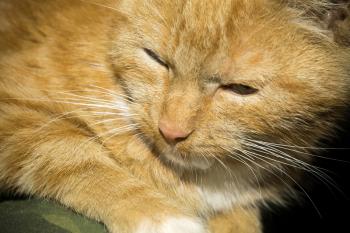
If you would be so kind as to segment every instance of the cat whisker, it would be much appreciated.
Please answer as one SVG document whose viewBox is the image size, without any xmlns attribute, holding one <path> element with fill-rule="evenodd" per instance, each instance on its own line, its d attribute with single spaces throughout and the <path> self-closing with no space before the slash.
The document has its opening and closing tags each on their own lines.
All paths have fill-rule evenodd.
<svg viewBox="0 0 350 233">
<path fill-rule="evenodd" d="M 275 173 L 273 169 L 271 170 L 266 167 L 265 167 L 261 164 L 252 159 L 246 158 L 249 153 L 249 151 L 243 150 L 239 150 L 239 151 L 246 156 L 243 157 L 241 156 L 242 159 L 244 159 L 248 160 L 246 161 L 251 163 L 258 168 L 259 168 L 266 171 L 274 176 L 278 179 L 287 187 L 291 186 L 284 180 L 279 176 L 276 174 Z M 260 190 L 260 195 L 262 195 L 261 188 L 261 186 L 259 182 L 258 183 Z M 238 153 L 234 155 L 237 156 L 238 154 Z M 253 155 L 251 155 L 254 157 L 257 157 Z M 269 164 L 270 166 L 272 165 L 270 164 Z M 249 157 L 251 157 L 250 155 Z"/>
<path fill-rule="evenodd" d="M 72 111 L 66 112 L 61 113 L 63 114 L 59 114 L 48 122 L 43 125 L 39 127 L 37 131 L 34 131 L 38 133 L 39 132 L 50 125 L 58 121 L 67 119 L 76 118 L 78 117 L 78 115 L 77 115 L 75 116 L 70 114 L 78 113 L 79 111 L 83 111 L 83 109 L 77 109 Z M 89 115 L 91 114 L 87 115 L 85 116 L 91 116 Z"/>
<path fill-rule="evenodd" d="M 59 114 L 48 122 L 38 128 L 35 132 L 39 133 L 42 130 L 46 128 L 50 125 L 59 121 L 63 121 L 64 120 L 77 118 L 86 117 L 101 117 L 105 118 L 107 116 L 111 117 L 112 116 L 119 116 L 121 115 L 117 113 L 107 112 L 90 112 L 83 108 L 80 108 L 72 111 L 66 112 Z M 119 120 L 124 120 L 124 118 L 117 117 L 115 118 L 112 119 Z M 76 114 L 77 115 L 72 115 L 72 114 Z"/>
<path fill-rule="evenodd" d="M 77 103 L 76 104 L 76 105 L 80 105 L 92 107 L 103 108 L 114 110 L 118 111 L 119 112 L 115 112 L 115 116 L 116 115 L 122 116 L 127 118 L 130 117 L 134 117 L 138 115 L 136 114 L 130 113 L 126 111 L 126 110 L 119 106 L 114 104 L 115 105 L 101 105 L 93 103 L 81 102 Z M 68 101 L 75 101 L 77 100 L 69 99 L 65 100 Z M 69 102 L 72 103 L 74 102 Z"/>
<path fill-rule="evenodd" d="M 119 12 L 117 13 L 121 13 L 120 10 L 119 10 L 116 8 L 114 8 L 110 6 L 105 5 L 91 1 L 83 0 L 79 0 L 79 1 L 90 4 L 100 7 L 114 11 Z"/>
<path fill-rule="evenodd" d="M 54 92 L 57 94 L 62 94 L 75 95 L 79 97 L 81 96 L 84 97 L 90 97 L 91 93 L 100 94 L 101 94 L 105 97 L 120 98 L 126 101 L 131 104 L 133 103 L 132 101 L 133 99 L 129 96 L 119 93 L 100 87 L 91 84 L 89 85 L 88 85 L 86 89 L 82 90 L 77 90 L 79 89 L 73 90 L 69 90 Z M 89 95 L 80 95 L 77 93 L 86 93 Z M 52 93 L 52 90 L 45 90 L 47 91 L 51 93 Z"/>
<path fill-rule="evenodd" d="M 291 148 L 302 149 L 319 150 L 350 150 L 350 148 L 341 148 L 323 147 L 312 147 L 302 146 L 294 145 L 282 144 L 267 142 L 259 140 L 255 140 L 247 138 L 247 139 L 244 140 L 255 142 L 262 144 L 284 148 Z"/>
<path fill-rule="evenodd" d="M 327 157 L 313 154 L 305 151 L 294 149 L 289 148 L 291 147 L 286 147 L 274 145 L 268 145 L 271 147 L 277 148 L 285 150 L 299 154 L 308 156 L 322 159 L 339 162 L 346 163 L 350 163 L 349 161 L 342 160 L 338 159 L 332 158 Z M 318 150 L 348 150 L 348 148 L 318 148 Z M 312 150 L 316 150 L 316 148 L 310 148 Z M 309 149 L 308 148 L 304 148 L 307 149 Z"/>
<path fill-rule="evenodd" d="M 234 172 L 232 173 L 230 169 L 225 165 L 224 167 L 223 164 L 219 163 L 222 165 L 220 166 L 223 166 L 225 172 L 227 172 L 229 176 L 230 177 L 234 179 L 233 183 L 230 183 L 230 185 L 234 185 L 232 186 L 237 187 L 237 183 L 238 184 L 240 183 L 235 173 Z M 215 154 L 210 153 L 209 152 L 209 156 L 212 157 L 217 160 L 217 159 L 221 160 L 214 155 Z M 235 190 L 238 190 L 238 188 L 235 188 Z M 203 155 L 206 157 L 208 156 Z M 200 182 L 203 183 L 203 181 Z"/>
<path fill-rule="evenodd" d="M 321 216 L 321 214 L 319 210 L 310 196 L 302 185 L 297 182 L 294 178 L 283 169 L 283 167 L 280 167 L 281 163 L 280 164 L 278 160 L 272 161 L 276 163 L 276 164 L 273 163 L 268 161 L 267 159 L 271 160 L 271 158 L 265 156 L 261 156 L 260 154 L 246 150 L 238 150 L 240 151 L 244 154 L 254 158 L 263 162 L 272 167 L 272 170 L 266 168 L 256 161 L 251 159 L 248 157 L 244 158 L 256 166 L 272 174 L 284 183 L 287 187 L 289 186 L 281 177 L 276 174 L 275 174 L 274 170 L 278 171 L 285 175 L 289 179 L 303 192 L 314 207 L 317 213 Z M 234 135 L 241 139 L 242 143 L 243 145 L 245 140 L 247 139 L 237 135 Z"/>
<path fill-rule="evenodd" d="M 317 167 L 313 165 L 307 163 L 288 154 L 284 151 L 282 151 L 271 145 L 275 145 L 272 143 L 264 143 L 262 146 L 258 143 L 263 143 L 262 141 L 254 140 L 248 138 L 244 138 L 237 135 L 240 139 L 242 144 L 249 144 L 246 146 L 250 147 L 255 147 L 255 150 L 260 153 L 275 157 L 283 161 L 274 159 L 274 162 L 282 164 L 309 172 L 322 182 L 332 191 L 328 185 L 330 185 L 341 193 L 344 193 L 339 188 L 335 181 L 327 174 L 322 170 L 326 170 L 325 169 Z M 272 157 L 266 157 L 267 159 L 272 160 Z M 309 154 L 303 151 L 302 150 L 301 153 Z M 326 172 L 330 172 L 327 169 Z M 249 143 L 245 142 L 248 141 Z"/>
<path fill-rule="evenodd" d="M 330 172 L 322 168 L 315 166 L 296 158 L 292 156 L 291 156 L 283 151 L 280 150 L 269 146 L 259 146 L 252 144 L 250 145 L 253 146 L 254 146 L 259 149 L 259 148 L 265 150 L 267 153 L 277 157 L 282 158 L 286 160 L 294 162 L 296 165 L 301 166 L 302 169 L 305 169 L 316 173 L 316 174 L 321 176 L 329 182 L 330 182 L 336 187 L 335 183 L 332 178 L 327 175 L 323 170 L 327 171 L 325 172 Z"/>
<path fill-rule="evenodd" d="M 75 102 L 67 100 L 64 100 L 60 101 L 57 100 L 53 101 L 53 102 L 65 104 L 68 104 L 80 106 L 84 106 L 92 108 L 103 108 L 105 109 L 120 110 L 115 107 L 116 106 L 111 105 L 95 104 L 91 103 L 87 103 Z"/>
<path fill-rule="evenodd" d="M 290 155 L 284 151 L 286 149 L 282 148 L 283 150 L 279 150 L 281 149 L 268 145 L 264 145 L 266 146 L 257 146 L 275 154 L 279 154 L 281 158 L 288 158 L 296 161 L 307 167 L 311 167 L 316 168 L 321 170 L 325 170 L 326 169 L 319 168 L 306 162 L 296 158 L 296 157 Z M 300 151 L 291 150 L 287 150 L 287 151 L 292 152 L 297 152 L 298 154 L 302 154 L 310 156 L 312 156 L 312 154 Z"/>
<path fill-rule="evenodd" d="M 281 168 L 277 166 L 277 165 L 267 161 L 256 153 L 252 153 L 249 151 L 245 150 L 245 154 L 246 153 L 250 154 L 255 157 L 259 160 L 269 165 L 274 169 L 280 172 L 293 182 L 306 196 L 315 209 L 319 216 L 322 216 L 314 201 L 313 201 L 311 197 L 302 185 L 297 182 L 294 178 Z M 287 185 L 285 181 L 279 176 L 273 172 L 257 163 L 253 161 L 256 165 L 267 171 L 275 176 Z"/>
<path fill-rule="evenodd" d="M 103 108 L 107 109 L 118 110 L 115 106 L 112 106 L 100 104 L 93 104 L 76 102 L 63 99 L 64 100 L 53 100 L 49 99 L 31 98 L 6 98 L 9 100 L 18 100 L 27 101 L 42 102 L 53 103 L 62 104 L 66 104 L 79 106 L 83 106 L 87 108 L 87 109 L 92 108 Z"/>
<path fill-rule="evenodd" d="M 290 146 L 286 145 L 289 147 L 280 146 L 281 144 L 271 143 L 260 141 L 248 139 L 246 139 L 247 141 L 254 142 L 258 144 L 261 144 L 262 146 L 270 148 L 270 150 L 272 150 L 276 151 L 280 153 L 282 152 L 282 156 L 283 155 L 292 159 L 297 159 L 294 157 L 290 156 L 286 153 L 281 151 L 280 149 L 286 150 L 287 151 L 294 152 L 298 154 L 302 154 L 307 156 L 325 159 L 328 160 L 336 161 L 338 162 L 349 163 L 348 161 L 340 160 L 316 155 L 306 152 L 306 151 L 303 146 L 303 151 L 300 151 L 295 149 L 291 149 L 289 148 Z M 308 164 L 302 161 L 305 165 L 315 167 L 315 166 Z M 317 168 L 323 170 L 325 170 L 322 168 Z"/>
<path fill-rule="evenodd" d="M 107 143 L 110 139 L 118 135 L 134 131 L 137 129 L 138 125 L 136 124 L 131 124 L 129 125 L 124 126 L 114 129 L 110 130 L 106 133 L 101 134 L 104 136 L 109 135 L 111 136 L 106 137 L 108 138 L 103 139 L 102 143 L 103 145 Z M 101 135 L 98 136 L 101 137 Z"/>
<path fill-rule="evenodd" d="M 259 152 L 263 152 L 264 154 L 268 154 L 278 158 L 281 159 L 291 162 L 295 162 L 297 159 L 294 157 L 293 157 L 282 151 L 276 150 L 274 148 L 270 148 L 258 145 L 254 143 L 251 143 L 243 142 L 243 144 L 251 148 L 252 149 L 258 150 Z M 298 160 L 301 164 L 302 165 L 308 166 L 310 165 L 305 162 Z M 283 161 L 278 161 L 281 162 Z M 298 164 L 299 166 L 299 163 Z"/>
<path fill-rule="evenodd" d="M 68 93 L 64 95 L 71 96 L 69 97 L 61 97 L 56 99 L 59 100 L 65 100 L 76 101 L 80 101 L 88 103 L 103 104 L 112 105 L 116 102 L 112 101 L 111 101 L 104 99 L 99 99 L 95 97 L 81 96 L 74 94 Z"/>
<path fill-rule="evenodd" d="M 85 106 L 93 108 L 99 108 L 103 109 L 103 108 L 115 110 L 120 110 L 115 107 L 116 106 L 104 104 L 100 102 L 84 102 L 80 100 L 76 99 L 70 99 L 66 98 L 68 99 L 55 100 L 55 102 L 60 103 L 73 104 L 71 105 Z"/>
<path fill-rule="evenodd" d="M 101 121 L 95 122 L 97 123 L 90 124 L 90 126 L 94 126 L 108 123 L 115 121 L 120 121 L 124 119 L 122 118 L 112 118 L 110 119 L 106 119 Z"/>
<path fill-rule="evenodd" d="M 124 126 L 112 129 L 107 131 L 103 133 L 96 134 L 96 136 L 92 137 L 89 138 L 82 143 L 81 143 L 80 147 L 81 147 L 88 144 L 88 143 L 92 143 L 96 140 L 103 140 L 98 143 L 103 145 L 107 142 L 106 141 L 113 137 L 127 133 L 131 132 L 132 131 L 136 129 L 134 128 L 138 126 L 136 125 L 127 125 L 125 126 Z M 107 135 L 108 137 L 104 139 Z M 108 136 L 109 135 L 111 136 Z"/>
<path fill-rule="evenodd" d="M 205 160 L 207 164 L 210 164 L 208 157 L 207 158 L 206 154 L 202 153 L 199 153 L 201 157 Z"/>
<path fill-rule="evenodd" d="M 232 173 L 225 163 L 219 158 L 215 155 L 215 154 L 211 153 L 209 154 L 218 162 L 219 162 L 224 169 L 230 176 L 231 177 L 232 177 Z"/>
<path fill-rule="evenodd" d="M 259 194 L 262 199 L 262 191 L 260 182 L 256 173 L 257 171 L 253 169 L 253 167 L 247 163 L 244 159 L 244 157 L 239 155 L 238 153 L 234 153 L 230 150 L 221 146 L 219 147 L 221 148 L 231 154 L 226 155 L 230 158 L 242 163 L 243 164 L 250 170 L 257 182 L 258 186 Z M 234 148 L 233 151 L 238 150 Z M 237 157 L 238 155 L 238 159 Z"/>
<path fill-rule="evenodd" d="M 119 98 L 120 97 L 121 97 L 126 100 L 130 100 L 130 96 L 123 94 L 117 93 L 109 89 L 108 89 L 101 87 L 91 84 L 90 83 L 89 87 L 93 87 L 94 88 L 100 90 L 101 93 L 104 93 L 110 96 Z M 131 104 L 132 102 L 130 101 L 130 102 Z M 96 91 L 98 90 L 94 90 Z M 131 99 L 132 100 L 134 99 Z"/>
<path fill-rule="evenodd" d="M 327 185 L 331 185 L 334 189 L 335 188 L 341 193 L 343 193 L 343 191 L 339 189 L 339 188 L 335 182 L 329 175 L 322 171 L 322 169 L 293 157 L 281 151 L 282 154 L 280 155 L 274 151 L 268 150 L 268 148 L 265 148 L 257 146 L 253 144 L 249 144 L 247 145 L 250 149 L 250 153 L 252 153 L 265 159 L 270 160 L 274 162 L 298 169 L 303 170 L 313 175 L 322 182 L 330 189 L 328 190 L 333 190 Z M 274 159 L 270 157 L 259 154 L 261 153 L 273 156 L 284 160 L 284 161 Z"/>
<path fill-rule="evenodd" d="M 109 96 L 120 97 L 124 97 L 129 98 L 129 97 L 119 93 L 91 84 L 84 85 L 85 88 L 83 89 L 69 89 L 59 90 L 49 89 L 33 88 L 27 87 L 25 88 L 34 91 L 32 92 L 40 91 L 45 93 L 64 94 L 75 94 L 79 96 L 78 93 L 85 93 L 89 94 L 94 93 L 104 94 L 105 97 Z"/>
<path fill-rule="evenodd" d="M 68 93 L 70 94 L 64 94 L 72 97 L 62 97 L 54 99 L 56 100 L 65 100 L 76 101 L 80 101 L 90 103 L 111 105 L 111 106 L 115 105 L 116 101 L 116 100 L 113 101 L 105 99 L 100 99 L 95 97 L 81 96 L 74 94 Z M 120 100 L 120 98 L 117 99 Z"/>
</svg>

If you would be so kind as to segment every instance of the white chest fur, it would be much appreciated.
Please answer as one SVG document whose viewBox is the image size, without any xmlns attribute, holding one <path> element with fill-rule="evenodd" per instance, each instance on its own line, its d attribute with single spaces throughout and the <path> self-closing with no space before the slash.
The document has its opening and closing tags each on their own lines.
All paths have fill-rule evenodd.
<svg viewBox="0 0 350 233">
<path fill-rule="evenodd" d="M 222 211 L 230 209 L 234 207 L 239 201 L 235 194 L 236 193 L 232 190 L 213 190 L 201 187 L 198 187 L 198 191 L 202 199 L 209 208 L 215 211 Z"/>
<path fill-rule="evenodd" d="M 204 205 L 213 211 L 223 211 L 231 209 L 236 206 L 240 206 L 250 204 L 254 204 L 258 200 L 262 198 L 261 195 L 260 190 L 252 187 L 250 183 L 246 180 L 242 178 L 240 179 L 229 176 L 223 171 L 219 169 L 214 169 L 200 177 L 200 181 L 197 185 L 196 188 L 201 199 Z M 240 177 L 246 177 L 244 176 L 237 176 Z"/>
</svg>

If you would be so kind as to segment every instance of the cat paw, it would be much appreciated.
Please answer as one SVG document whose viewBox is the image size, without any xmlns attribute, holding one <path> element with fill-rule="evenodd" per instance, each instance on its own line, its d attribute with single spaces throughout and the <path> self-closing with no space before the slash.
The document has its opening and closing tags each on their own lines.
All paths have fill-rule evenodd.
<svg viewBox="0 0 350 233">
<path fill-rule="evenodd" d="M 144 220 L 138 227 L 135 233 L 209 233 L 205 226 L 201 220 L 197 218 L 179 217 L 169 217 L 159 222 L 155 222 L 151 220 Z"/>
</svg>

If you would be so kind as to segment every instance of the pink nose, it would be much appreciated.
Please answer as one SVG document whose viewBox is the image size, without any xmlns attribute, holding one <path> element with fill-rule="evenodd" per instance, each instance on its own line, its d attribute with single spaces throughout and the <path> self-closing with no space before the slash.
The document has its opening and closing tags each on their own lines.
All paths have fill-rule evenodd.
<svg viewBox="0 0 350 233">
<path fill-rule="evenodd" d="M 188 130 L 182 129 L 177 126 L 171 122 L 167 120 L 161 119 L 159 122 L 159 131 L 160 131 L 162 135 L 168 143 L 172 143 L 173 144 L 184 140 L 188 138 L 188 137 L 192 132 L 192 130 Z"/>
</svg>

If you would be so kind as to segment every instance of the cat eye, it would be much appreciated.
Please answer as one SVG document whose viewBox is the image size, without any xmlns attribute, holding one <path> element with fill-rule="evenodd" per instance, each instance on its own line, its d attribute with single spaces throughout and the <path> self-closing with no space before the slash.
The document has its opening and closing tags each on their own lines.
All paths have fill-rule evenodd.
<svg viewBox="0 0 350 233">
<path fill-rule="evenodd" d="M 158 55 L 153 51 L 149 49 L 145 48 L 143 49 L 145 53 L 155 61 L 166 68 L 167 69 L 169 69 L 169 65 L 163 60 L 161 59 L 159 55 Z"/>
<path fill-rule="evenodd" d="M 246 96 L 256 94 L 259 90 L 250 86 L 241 84 L 230 84 L 228 85 L 223 85 L 221 88 L 224 90 L 232 92 L 239 95 Z"/>
</svg>

